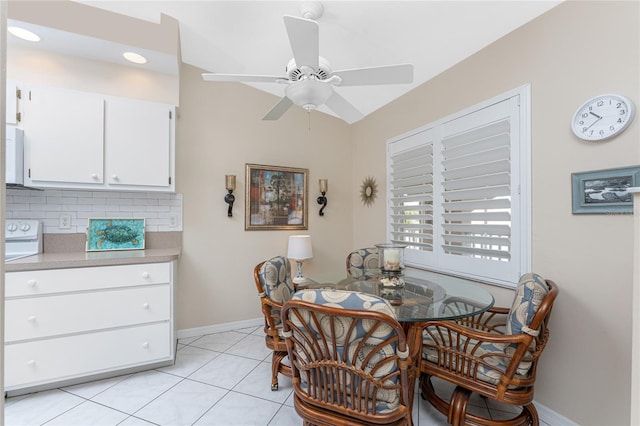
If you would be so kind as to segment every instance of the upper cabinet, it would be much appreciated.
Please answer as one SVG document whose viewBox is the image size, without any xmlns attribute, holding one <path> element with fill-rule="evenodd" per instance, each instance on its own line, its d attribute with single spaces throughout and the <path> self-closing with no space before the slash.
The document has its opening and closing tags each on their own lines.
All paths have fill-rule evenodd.
<svg viewBox="0 0 640 426">
<path fill-rule="evenodd" d="M 174 129 L 175 107 L 171 105 L 119 98 L 58 88 L 33 86 L 25 87 L 23 105 L 23 124 L 25 139 L 25 184 L 29 186 L 86 189 L 106 189 L 157 191 L 175 192 Z"/>
<path fill-rule="evenodd" d="M 173 164 L 174 107 L 169 105 L 143 101 L 108 98 L 105 104 L 105 163 L 107 167 L 106 181 L 109 186 L 120 187 L 132 185 L 148 188 L 172 188 Z"/>
</svg>

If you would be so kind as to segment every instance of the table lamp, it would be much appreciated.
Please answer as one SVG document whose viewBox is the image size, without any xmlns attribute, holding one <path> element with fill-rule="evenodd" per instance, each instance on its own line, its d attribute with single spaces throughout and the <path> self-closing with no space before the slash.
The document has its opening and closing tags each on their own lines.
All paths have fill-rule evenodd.
<svg viewBox="0 0 640 426">
<path fill-rule="evenodd" d="M 287 257 L 297 262 L 297 272 L 292 281 L 296 284 L 303 284 L 306 280 L 302 273 L 302 265 L 304 260 L 312 258 L 313 254 L 310 235 L 293 235 L 289 236 L 288 245 L 288 252 Z"/>
</svg>

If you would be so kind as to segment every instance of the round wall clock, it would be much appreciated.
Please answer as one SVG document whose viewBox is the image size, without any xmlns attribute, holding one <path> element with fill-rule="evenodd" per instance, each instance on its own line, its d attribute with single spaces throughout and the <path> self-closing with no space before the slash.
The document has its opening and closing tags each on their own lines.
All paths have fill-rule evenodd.
<svg viewBox="0 0 640 426">
<path fill-rule="evenodd" d="M 590 99 L 580 106 L 576 111 L 572 120 L 572 129 L 575 135 L 582 139 L 590 141 L 600 141 L 612 138 L 624 131 L 631 123 L 634 117 L 635 109 L 633 102 L 626 97 L 616 94 L 603 94 Z"/>
</svg>

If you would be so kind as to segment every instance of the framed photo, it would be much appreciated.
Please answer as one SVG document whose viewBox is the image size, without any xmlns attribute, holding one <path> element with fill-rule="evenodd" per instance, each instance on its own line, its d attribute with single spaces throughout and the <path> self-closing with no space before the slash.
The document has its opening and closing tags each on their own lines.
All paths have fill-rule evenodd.
<svg viewBox="0 0 640 426">
<path fill-rule="evenodd" d="M 145 218 L 89 218 L 88 221 L 86 251 L 130 250 L 141 249 L 145 248 Z"/>
<path fill-rule="evenodd" d="M 308 230 L 308 169 L 304 169 L 274 166 L 269 166 L 253 164 L 246 164 L 245 207 L 245 230 Z"/>
<path fill-rule="evenodd" d="M 640 185 L 640 166 L 578 173 L 572 173 L 572 214 L 618 214 L 633 213 L 633 194 L 626 189 Z"/>
</svg>

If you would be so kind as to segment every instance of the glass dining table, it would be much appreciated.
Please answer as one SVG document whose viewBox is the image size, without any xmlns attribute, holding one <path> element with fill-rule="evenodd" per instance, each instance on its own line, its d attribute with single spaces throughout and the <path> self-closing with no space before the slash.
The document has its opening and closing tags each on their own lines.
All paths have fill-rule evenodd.
<svg viewBox="0 0 640 426">
<path fill-rule="evenodd" d="M 493 307 L 495 300 L 491 293 L 477 282 L 467 279 L 426 271 L 405 271 L 403 276 L 405 284 L 403 289 L 398 292 L 393 292 L 389 301 L 393 307 L 398 321 L 403 325 L 414 366 L 411 382 L 411 390 L 419 373 L 422 345 L 422 326 L 424 322 L 438 320 L 454 320 L 477 315 Z M 336 289 L 356 291 L 385 297 L 386 289 L 381 281 L 377 270 L 368 271 L 362 278 L 348 278 L 335 285 Z M 412 401 L 414 392 L 410 392 Z"/>
</svg>

